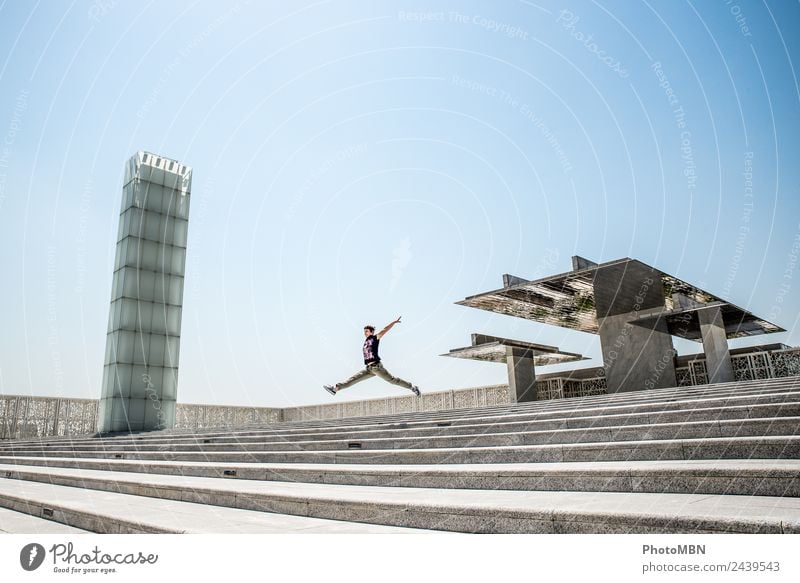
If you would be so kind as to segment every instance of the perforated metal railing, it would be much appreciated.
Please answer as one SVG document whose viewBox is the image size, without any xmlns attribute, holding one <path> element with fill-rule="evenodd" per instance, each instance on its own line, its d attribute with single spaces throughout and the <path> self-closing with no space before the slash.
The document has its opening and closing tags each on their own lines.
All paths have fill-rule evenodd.
<svg viewBox="0 0 800 583">
<path fill-rule="evenodd" d="M 731 356 L 731 361 L 736 381 L 741 381 L 777 378 L 800 375 L 800 349 L 793 348 L 784 350 L 755 352 Z M 676 368 L 676 373 L 678 386 L 690 386 L 708 384 L 708 378 L 705 359 L 700 358 L 688 362 L 687 366 Z"/>
</svg>

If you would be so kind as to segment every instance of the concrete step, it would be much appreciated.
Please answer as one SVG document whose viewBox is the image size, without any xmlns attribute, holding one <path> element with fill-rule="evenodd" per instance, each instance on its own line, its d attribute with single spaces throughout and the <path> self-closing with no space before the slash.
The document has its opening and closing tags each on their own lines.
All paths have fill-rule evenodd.
<svg viewBox="0 0 800 583">
<path fill-rule="evenodd" d="M 430 419 L 445 419 L 449 417 L 494 416 L 512 413 L 538 413 L 544 411 L 570 411 L 577 408 L 600 408 L 634 404 L 663 403 L 675 401 L 686 401 L 714 397 L 728 397 L 768 394 L 776 394 L 780 392 L 797 392 L 800 388 L 798 377 L 790 377 L 783 379 L 777 379 L 756 383 L 743 383 L 708 385 L 697 387 L 687 387 L 649 391 L 641 391 L 598 396 L 517 403 L 511 403 L 500 405 L 413 412 L 402 412 L 380 415 L 339 418 L 310 418 L 300 421 L 281 422 L 281 427 L 298 427 L 337 425 L 344 421 L 354 425 L 397 421 L 398 415 L 410 422 L 423 422 Z M 195 432 L 185 428 L 181 429 L 163 430 L 170 433 Z"/>
<path fill-rule="evenodd" d="M 518 403 L 463 409 L 447 409 L 423 412 L 400 412 L 388 415 L 352 417 L 345 420 L 355 424 L 360 423 L 379 422 L 385 419 L 390 421 L 400 415 L 409 421 L 424 420 L 433 416 L 444 418 L 450 415 L 462 416 L 466 415 L 503 414 L 511 412 L 527 412 L 570 410 L 576 407 L 611 407 L 617 404 L 645 403 L 703 398 L 707 395 L 743 395 L 765 393 L 775 393 L 783 390 L 796 392 L 800 387 L 798 376 L 760 381 L 739 382 L 623 393 L 575 398 Z M 310 424 L 322 426 L 328 423 L 337 424 L 341 419 L 333 419 L 327 420 L 315 418 L 302 421 L 286 422 L 282 424 L 301 427 Z"/>
<path fill-rule="evenodd" d="M 101 441 L 95 444 L 72 445 L 60 450 L 89 455 L 99 450 L 105 453 L 120 454 L 159 452 L 178 450 L 182 452 L 252 452 L 369 450 L 498 447 L 521 445 L 597 443 L 635 441 L 764 436 L 788 436 L 800 434 L 800 417 L 779 417 L 762 419 L 737 419 L 721 421 L 703 421 L 555 430 L 551 431 L 520 431 L 512 433 L 482 433 L 459 435 L 451 435 L 449 431 L 441 431 L 445 435 L 422 437 L 397 436 L 354 440 L 324 439 L 305 441 L 271 441 L 210 443 L 150 444 L 121 445 Z M 48 454 L 48 447 L 23 446 L 4 450 L 21 455 Z"/>
<path fill-rule="evenodd" d="M 536 411 L 528 411 L 522 408 L 500 413 L 481 409 L 459 414 L 439 415 L 423 419 L 410 419 L 403 415 L 397 415 L 390 419 L 371 420 L 367 422 L 355 423 L 355 419 L 344 419 L 334 423 L 309 423 L 301 426 L 277 424 L 261 427 L 233 428 L 223 429 L 216 428 L 177 433 L 172 431 L 156 432 L 146 436 L 138 435 L 132 438 L 119 436 L 115 439 L 131 439 L 137 441 L 152 439 L 158 440 L 171 438 L 203 436 L 207 437 L 277 435 L 297 435 L 346 430 L 360 431 L 372 429 L 377 430 L 440 428 L 465 425 L 554 420 L 567 420 L 583 418 L 600 419 L 605 416 L 618 415 L 658 417 L 659 413 L 688 413 L 698 410 L 701 415 L 710 410 L 720 410 L 737 406 L 742 407 L 763 404 L 781 404 L 796 403 L 800 401 L 800 390 L 788 392 L 743 395 L 665 402 L 652 402 L 622 405 L 591 407 L 576 406 L 571 410 L 551 409 Z"/>
<path fill-rule="evenodd" d="M 0 443 L 0 506 L 40 517 L 45 509 L 64 524 L 104 532 L 294 532 L 405 527 L 472 532 L 800 532 L 800 379 L 793 378 L 489 407 L 332 420 L 312 420 L 242 428 L 162 431 L 145 434 L 33 440 Z M 323 520 L 319 523 L 293 523 L 298 520 Z"/>
<path fill-rule="evenodd" d="M 251 534 L 278 533 L 329 533 L 386 534 L 421 533 L 425 530 L 380 525 L 377 521 L 363 523 L 332 519 L 323 519 L 300 515 L 262 512 L 258 509 L 246 509 L 230 506 L 207 504 L 199 493 L 195 496 L 188 494 L 184 498 L 193 498 L 199 502 L 183 501 L 175 496 L 160 499 L 151 496 L 131 495 L 89 488 L 91 481 L 71 487 L 53 484 L 18 480 L 0 479 L 0 507 L 35 517 L 46 515 L 51 523 L 62 525 L 60 532 L 66 532 L 63 525 L 84 531 L 107 534 L 112 533 L 136 534 L 143 533 L 228 533 Z"/>
<path fill-rule="evenodd" d="M 70 458 L 89 457 L 105 459 L 234 462 L 291 463 L 418 464 L 511 463 L 595 461 L 710 459 L 800 459 L 800 436 L 786 436 L 768 437 L 746 437 L 708 438 L 604 442 L 480 447 L 462 446 L 453 448 L 353 449 L 318 451 L 149 451 L 133 451 L 121 452 L 98 450 L 87 453 L 64 450 L 30 451 L 20 455 L 24 457 L 63 457 Z"/>
<path fill-rule="evenodd" d="M 28 514 L 11 510 L 4 508 L 0 508 L 0 534 L 34 534 L 38 535 L 43 534 L 87 534 L 89 531 L 69 526 L 49 520 L 32 516 Z"/>
<path fill-rule="evenodd" d="M 351 417 L 343 420 L 353 424 L 390 422 L 400 416 L 410 422 L 423 421 L 433 418 L 446 419 L 451 416 L 462 417 L 490 415 L 504 415 L 510 413 L 537 413 L 545 411 L 569 411 L 576 408 L 595 408 L 612 407 L 620 405 L 659 403 L 700 399 L 710 396 L 742 396 L 786 392 L 797 392 L 800 388 L 799 376 L 754 382 L 732 383 L 643 391 L 586 397 L 519 403 L 461 409 L 446 409 L 422 412 L 400 412 L 387 415 Z M 310 418 L 302 421 L 283 422 L 282 425 L 300 427 L 312 425 L 317 426 L 340 423 L 343 419 L 330 419 Z"/>
<path fill-rule="evenodd" d="M 800 497 L 800 460 L 715 460 L 546 463 L 419 465 L 319 464 L 207 463 L 128 461 L 93 459 L 34 458 L 0 459 L 0 477 L 38 481 L 49 481 L 51 476 L 48 468 L 171 475 L 199 477 L 327 484 L 502 490 L 629 492 L 715 494 Z"/>
<path fill-rule="evenodd" d="M 114 527 L 120 531 L 176 532 L 176 521 L 185 532 L 227 532 L 234 524 L 237 532 L 253 531 L 257 516 L 225 516 L 222 526 L 207 518 L 231 509 L 373 524 L 463 532 L 552 533 L 609 532 L 712 533 L 800 533 L 800 498 L 719 495 L 611 493 L 607 492 L 542 492 L 384 487 L 304 484 L 179 476 L 131 474 L 90 470 L 73 471 L 51 468 L 48 473 L 59 485 L 9 479 L 0 479 L 0 506 L 23 504 L 34 509 L 47 506 L 66 523 L 92 524 L 92 531 Z M 103 508 L 115 508 L 114 516 L 99 516 Z M 88 513 L 91 518 L 68 518 Z"/>
<path fill-rule="evenodd" d="M 717 406 L 675 411 L 645 411 L 630 413 L 564 417 L 545 419 L 536 418 L 519 421 L 514 417 L 508 416 L 489 421 L 478 419 L 471 423 L 455 422 L 448 424 L 438 423 L 434 428 L 427 425 L 395 428 L 369 427 L 361 428 L 345 427 L 286 433 L 272 432 L 256 432 L 209 436 L 173 436 L 158 438 L 129 438 L 85 439 L 16 443 L 0 448 L 0 452 L 22 452 L 57 447 L 88 451 L 102 447 L 107 450 L 112 444 L 115 451 L 130 449 L 143 451 L 164 449 L 164 446 L 174 446 L 188 452 L 194 448 L 207 450 L 226 449 L 222 444 L 231 444 L 233 450 L 249 450 L 249 444 L 256 444 L 255 449 L 272 449 L 263 445 L 269 443 L 281 443 L 284 449 L 294 448 L 293 443 L 344 440 L 349 442 L 373 439 L 396 440 L 400 443 L 406 443 L 408 438 L 417 438 L 449 436 L 467 436 L 542 432 L 546 431 L 608 428 L 610 432 L 626 426 L 655 427 L 665 424 L 678 424 L 756 419 L 778 419 L 788 417 L 800 418 L 800 400 L 784 403 L 751 404 L 722 407 Z M 564 435 L 574 441 L 605 440 L 599 430 L 582 435 L 578 432 Z M 734 424 L 720 426 L 720 435 L 731 430 Z M 327 443 L 327 448 L 335 448 L 332 443 Z"/>
<path fill-rule="evenodd" d="M 697 408 L 712 409 L 738 405 L 800 401 L 800 381 L 797 376 L 784 379 L 772 379 L 756 385 L 743 387 L 736 384 L 707 385 L 699 388 L 666 389 L 634 393 L 607 395 L 597 398 L 590 397 L 541 402 L 516 404 L 498 407 L 452 410 L 423 413 L 324 421 L 317 420 L 304 422 L 273 424 L 259 430 L 255 428 L 221 431 L 217 429 L 197 430 L 173 430 L 126 436 L 108 437 L 114 439 L 143 441 L 188 435 L 229 436 L 265 433 L 283 434 L 289 432 L 314 432 L 320 429 L 331 428 L 338 430 L 345 427 L 358 428 L 373 426 L 384 429 L 426 427 L 436 428 L 447 423 L 453 425 L 497 422 L 499 416 L 508 421 L 541 420 L 549 418 L 595 417 L 608 414 L 646 413 L 651 416 L 657 411 L 669 412 Z M 19 445 L 34 443 L 84 440 L 88 438 L 82 437 L 50 438 L 42 440 L 19 440 L 15 442 L 0 442 L 0 450 L 12 443 Z M 674 398 L 657 398 L 658 395 L 670 395 Z"/>
</svg>

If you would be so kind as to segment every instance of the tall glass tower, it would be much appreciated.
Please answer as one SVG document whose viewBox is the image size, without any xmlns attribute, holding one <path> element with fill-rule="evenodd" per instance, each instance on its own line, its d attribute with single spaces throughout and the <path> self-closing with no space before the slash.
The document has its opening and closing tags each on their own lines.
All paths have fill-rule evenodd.
<svg viewBox="0 0 800 583">
<path fill-rule="evenodd" d="M 179 348 L 192 170 L 179 162 L 140 150 L 126 164 L 115 261 L 98 425 L 100 432 L 135 431 L 169 428 L 174 426 L 177 391 Z"/>
</svg>

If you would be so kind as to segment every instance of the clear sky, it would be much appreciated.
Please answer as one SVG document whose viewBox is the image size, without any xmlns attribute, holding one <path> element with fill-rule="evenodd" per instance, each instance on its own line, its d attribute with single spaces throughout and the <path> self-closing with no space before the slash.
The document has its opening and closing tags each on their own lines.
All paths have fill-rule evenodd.
<svg viewBox="0 0 800 583">
<path fill-rule="evenodd" d="M 156 2 L 0 0 L 0 393 L 98 398 L 100 387 L 124 162 L 139 149 L 181 160 L 194 168 L 180 360 L 179 402 L 283 407 L 332 401 L 320 385 L 344 379 L 359 368 L 363 324 L 383 325 L 402 313 L 403 322 L 384 338 L 380 351 L 389 370 L 429 391 L 502 383 L 503 366 L 439 357 L 477 331 L 558 346 L 598 358 L 598 337 L 453 305 L 463 297 L 501 287 L 503 272 L 530 279 L 567 271 L 574 253 L 599 262 L 631 256 L 700 286 L 786 328 L 789 332 L 730 342 L 735 347 L 773 341 L 800 345 L 800 180 L 799 3 L 795 1 L 486 1 Z M 335 397 L 344 401 L 404 393 L 375 378 Z M 699 343 L 675 342 L 681 353 L 701 351 Z"/>
</svg>

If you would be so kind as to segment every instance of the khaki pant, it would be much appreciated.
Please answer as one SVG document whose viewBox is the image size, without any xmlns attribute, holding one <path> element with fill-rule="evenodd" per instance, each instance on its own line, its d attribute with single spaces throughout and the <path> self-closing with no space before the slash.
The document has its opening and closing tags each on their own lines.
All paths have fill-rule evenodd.
<svg viewBox="0 0 800 583">
<path fill-rule="evenodd" d="M 412 385 L 409 382 L 394 376 L 379 362 L 367 365 L 363 370 L 356 373 L 345 381 L 336 385 L 336 390 L 339 391 L 349 387 L 372 376 L 377 376 L 390 383 L 396 385 L 411 389 Z"/>
</svg>

